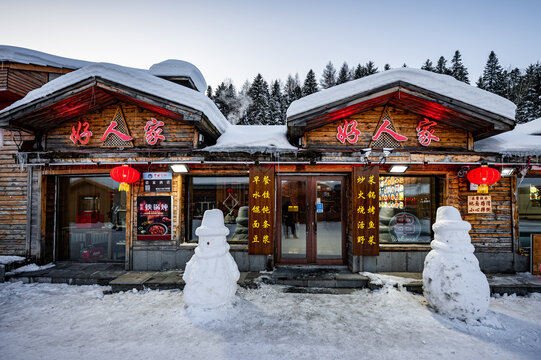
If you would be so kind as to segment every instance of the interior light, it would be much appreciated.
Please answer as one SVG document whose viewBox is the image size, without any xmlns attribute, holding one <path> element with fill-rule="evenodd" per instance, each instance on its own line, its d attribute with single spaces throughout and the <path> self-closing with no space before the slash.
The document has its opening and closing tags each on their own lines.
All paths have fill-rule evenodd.
<svg viewBox="0 0 541 360">
<path fill-rule="evenodd" d="M 409 167 L 408 165 L 392 165 L 388 171 L 390 173 L 405 173 Z"/>
<path fill-rule="evenodd" d="M 510 176 L 514 173 L 515 169 L 516 168 L 503 168 L 501 172 L 501 176 L 506 177 Z"/>
<path fill-rule="evenodd" d="M 174 165 L 170 165 L 171 170 L 175 173 L 188 173 L 189 171 L 187 165 L 183 164 L 172 164 Z"/>
</svg>

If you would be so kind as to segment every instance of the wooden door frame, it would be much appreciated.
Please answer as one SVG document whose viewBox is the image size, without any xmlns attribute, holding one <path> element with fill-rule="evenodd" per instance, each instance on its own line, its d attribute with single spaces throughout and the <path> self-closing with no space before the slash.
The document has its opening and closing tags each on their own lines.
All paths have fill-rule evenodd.
<svg viewBox="0 0 541 360">
<path fill-rule="evenodd" d="M 346 252 L 346 224 L 347 220 L 346 191 L 347 175 L 299 174 L 301 175 L 277 175 L 276 180 L 276 229 L 275 238 L 276 240 L 275 253 L 276 264 L 307 265 L 344 265 L 347 259 Z M 317 259 L 317 232 L 314 232 L 314 225 L 316 221 L 316 211 L 315 207 L 317 194 L 317 181 L 324 181 L 327 180 L 341 181 L 341 211 L 342 257 L 339 259 Z M 282 180 L 291 180 L 304 181 L 306 185 L 306 205 L 307 216 L 306 223 L 306 255 L 304 258 L 290 259 L 284 259 L 281 257 L 282 243 L 281 233 L 282 229 L 282 193 L 281 184 Z"/>
</svg>

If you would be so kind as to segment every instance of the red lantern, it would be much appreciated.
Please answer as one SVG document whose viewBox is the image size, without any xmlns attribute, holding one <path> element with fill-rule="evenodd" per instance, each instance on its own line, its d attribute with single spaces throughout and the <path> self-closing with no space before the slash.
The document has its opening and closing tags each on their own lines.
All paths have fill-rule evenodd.
<svg viewBox="0 0 541 360">
<path fill-rule="evenodd" d="M 120 183 L 119 191 L 129 191 L 129 184 L 133 183 L 139 180 L 141 174 L 137 170 L 127 165 L 122 165 L 124 166 L 119 166 L 112 169 L 110 173 L 111 178 L 116 181 Z"/>
<path fill-rule="evenodd" d="M 481 167 L 468 171 L 467 178 L 470 182 L 478 185 L 477 193 L 488 194 L 488 186 L 493 184 L 500 180 L 501 176 L 499 171 L 486 165 L 482 165 Z"/>
</svg>

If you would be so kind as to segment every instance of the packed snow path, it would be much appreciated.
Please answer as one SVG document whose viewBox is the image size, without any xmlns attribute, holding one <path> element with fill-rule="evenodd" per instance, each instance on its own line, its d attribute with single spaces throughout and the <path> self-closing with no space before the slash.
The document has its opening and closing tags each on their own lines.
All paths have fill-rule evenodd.
<svg viewBox="0 0 541 360">
<path fill-rule="evenodd" d="M 144 291 L 102 295 L 106 287 L 92 286 L 71 286 L 59 284 L 0 283 L 0 353 L 3 359 L 239 359 L 491 359 L 538 359 L 541 352 L 541 293 L 526 297 L 509 296 L 492 298 L 490 309 L 483 321 L 470 324 L 447 319 L 429 310 L 423 297 L 387 286 L 377 291 L 361 290 L 348 295 L 299 294 L 284 292 L 285 287 L 265 285 L 255 290 L 239 289 L 237 302 L 217 320 L 210 320 L 208 314 L 186 313 L 181 291 Z"/>
</svg>

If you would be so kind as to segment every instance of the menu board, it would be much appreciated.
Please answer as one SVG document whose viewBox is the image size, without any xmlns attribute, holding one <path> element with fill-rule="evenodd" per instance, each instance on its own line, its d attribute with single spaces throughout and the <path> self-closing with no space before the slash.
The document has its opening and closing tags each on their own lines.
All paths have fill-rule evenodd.
<svg viewBox="0 0 541 360">
<path fill-rule="evenodd" d="M 379 256 L 379 166 L 357 166 L 353 168 L 353 234 L 353 255 L 358 256 Z"/>
<path fill-rule="evenodd" d="M 275 209 L 274 202 L 275 196 L 274 191 L 275 187 L 274 174 L 274 166 L 254 166 L 250 169 L 249 184 L 249 238 L 248 251 L 250 255 L 261 254 L 268 255 L 273 254 L 274 222 L 274 215 Z"/>
<path fill-rule="evenodd" d="M 379 207 L 383 208 L 404 209 L 404 177 L 386 176 L 380 178 L 379 183 Z"/>
<path fill-rule="evenodd" d="M 171 196 L 138 196 L 137 201 L 137 240 L 171 240 L 172 236 L 171 203 Z"/>
<path fill-rule="evenodd" d="M 489 195 L 477 195 L 473 196 L 468 196 L 468 213 L 492 213 L 491 196 Z"/>
</svg>

